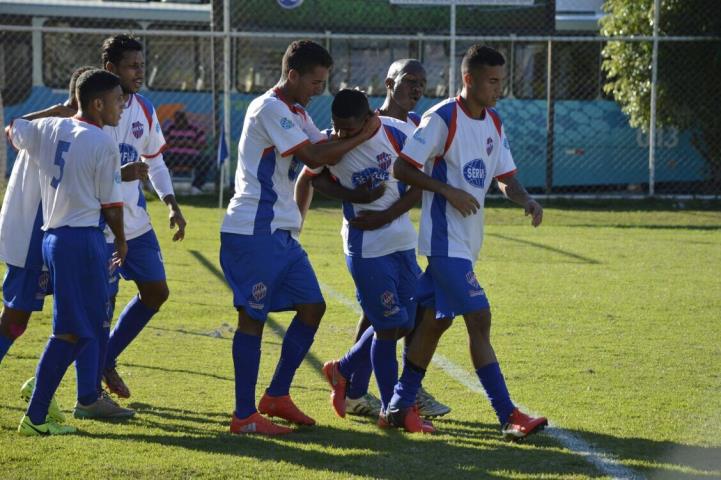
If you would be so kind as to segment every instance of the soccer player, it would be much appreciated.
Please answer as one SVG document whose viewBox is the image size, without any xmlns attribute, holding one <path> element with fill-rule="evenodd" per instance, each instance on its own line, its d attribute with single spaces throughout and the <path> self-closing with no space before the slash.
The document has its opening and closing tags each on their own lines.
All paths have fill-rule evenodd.
<svg viewBox="0 0 721 480">
<path fill-rule="evenodd" d="M 331 56 L 322 46 L 310 41 L 293 41 L 283 55 L 281 77 L 276 87 L 252 101 L 247 109 L 238 148 L 238 163 L 235 179 L 235 195 L 230 201 L 221 229 L 220 261 L 225 277 L 233 292 L 233 303 L 238 312 L 238 327 L 234 336 L 232 348 L 235 372 L 235 408 L 230 427 L 231 433 L 284 434 L 293 430 L 273 423 L 261 414 L 283 418 L 295 424 L 312 425 L 316 422 L 297 408 L 288 391 L 295 372 L 308 351 L 325 310 L 325 305 L 317 279 L 305 252 L 296 239 L 301 227 L 301 214 L 293 196 L 294 184 L 303 164 L 314 168 L 337 162 L 343 155 L 368 138 L 378 126 L 377 116 L 369 118 L 359 135 L 348 139 L 333 139 L 319 143 L 324 138 L 304 109 L 311 97 L 323 92 L 333 62 Z M 297 312 L 285 334 L 278 363 L 270 385 L 255 408 L 255 389 L 259 370 L 261 338 L 268 312 L 288 310 Z"/>
<path fill-rule="evenodd" d="M 48 271 L 43 271 L 42 248 L 42 211 L 38 172 L 28 157 L 28 151 L 23 149 L 18 152 L 0 215 L 0 256 L 8 263 L 3 287 L 4 307 L 0 317 L 0 362 L 13 340 L 25 331 L 32 311 L 42 311 L 45 294 L 50 294 L 52 290 Z M 87 361 L 88 368 L 78 368 L 78 401 L 74 410 L 75 416 L 85 418 L 116 418 L 134 415 L 132 410 L 121 407 L 99 388 L 98 365 L 99 343 L 95 340 L 90 342 L 78 358 L 76 365 Z M 84 66 L 76 69 L 71 76 L 68 99 L 63 103 L 38 112 L 25 115 L 21 119 L 32 120 L 48 117 L 67 117 L 77 114 L 78 107 L 75 89 L 78 77 L 83 73 L 96 67 Z M 58 423 L 65 422 L 65 416 L 53 396 L 48 415 Z M 35 383 L 33 376 L 21 386 L 21 397 L 29 402 Z M 15 333 L 14 339 L 10 334 Z"/>
<path fill-rule="evenodd" d="M 451 324 L 454 317 L 462 314 L 468 330 L 471 358 L 479 378 L 497 415 L 504 438 L 518 439 L 534 433 L 548 424 L 544 417 L 534 418 L 521 412 L 512 402 L 490 340 L 491 314 L 488 300 L 473 271 L 483 239 L 483 202 L 492 180 L 496 179 L 502 192 L 512 201 L 524 208 L 534 227 L 541 224 L 543 208 L 528 194 L 515 176 L 516 169 L 500 117 L 493 108 L 500 96 L 505 75 L 505 59 L 499 52 L 486 46 L 474 45 L 467 50 L 462 62 L 463 89 L 460 96 L 443 101 L 425 113 L 419 127 L 407 141 L 394 168 L 394 174 L 399 180 L 424 189 L 418 251 L 428 257 L 428 266 L 419 282 L 418 302 L 424 307 L 424 318 L 411 341 L 403 371 L 386 414 L 386 420 L 391 424 L 413 432 L 425 431 L 413 406 L 418 388 L 442 334 Z"/>
<path fill-rule="evenodd" d="M 327 167 L 331 175 L 346 189 L 356 189 L 369 182 L 371 188 L 385 184 L 383 196 L 368 204 L 343 203 L 344 219 L 342 233 L 347 266 L 355 282 L 359 301 L 372 326 L 365 330 L 361 337 L 341 360 L 327 362 L 322 369 L 331 387 L 331 403 L 338 417 L 345 417 L 347 405 L 346 391 L 347 381 L 370 356 L 381 396 L 382 410 L 388 406 L 398 375 L 395 342 L 413 329 L 416 308 L 414 297 L 417 278 L 421 272 L 415 257 L 416 234 L 407 212 L 420 198 L 411 193 L 391 175 L 392 163 L 400 152 L 408 135 L 414 131 L 405 121 L 380 116 L 382 125 L 371 138 L 346 154 L 338 164 Z M 356 90 L 341 90 L 334 99 L 332 106 L 333 134 L 340 138 L 349 138 L 360 132 L 367 118 L 372 115 L 366 95 Z M 379 228 L 364 230 L 357 229 L 352 222 L 363 212 L 381 212 L 394 218 Z M 305 169 L 304 175 L 319 175 L 321 168 L 313 170 Z"/>
<path fill-rule="evenodd" d="M 103 219 L 115 235 L 114 263 L 121 264 L 128 249 L 124 237 L 119 155 L 114 141 L 101 129 L 105 124 L 114 125 L 118 123 L 122 110 L 122 92 L 117 76 L 101 70 L 89 70 L 77 79 L 77 91 L 80 110 L 74 118 L 45 118 L 33 121 L 17 119 L 7 129 L 8 138 L 17 149 L 26 149 L 33 168 L 37 168 L 42 201 L 44 238 L 42 246 L 43 258 L 47 266 L 54 291 L 53 332 L 37 366 L 35 387 L 26 412 L 17 430 L 24 435 L 48 435 L 72 433 L 76 429 L 47 417 L 49 404 L 67 368 L 87 345 L 97 338 L 104 322 L 108 321 L 107 258 L 102 226 Z"/>
<path fill-rule="evenodd" d="M 170 228 L 178 226 L 172 241 L 183 240 L 185 232 L 186 222 L 176 201 L 169 172 L 163 160 L 162 152 L 166 145 L 154 107 L 150 101 L 138 93 L 144 81 L 145 64 L 142 44 L 131 35 L 119 34 L 106 39 L 102 46 L 102 62 L 105 69 L 119 76 L 125 102 L 123 115 L 118 126 L 106 126 L 105 129 L 117 144 L 120 152 L 122 168 L 125 231 L 128 242 L 128 256 L 123 266 L 111 274 L 111 305 L 114 309 L 120 274 L 124 279 L 135 281 L 139 293 L 124 307 L 109 338 L 105 368 L 103 378 L 109 390 L 122 398 L 128 398 L 131 392 L 116 370 L 117 359 L 167 300 L 169 292 L 160 248 L 146 209 L 146 203 L 140 180 L 149 178 L 158 196 L 169 208 Z M 112 251 L 112 235 L 106 231 L 106 239 L 109 243 L 108 254 Z"/>
<path fill-rule="evenodd" d="M 426 85 L 426 73 L 422 64 L 416 59 L 400 59 L 390 65 L 385 82 L 387 94 L 383 104 L 377 111 L 380 115 L 394 118 L 406 122 L 411 129 L 415 129 L 420 122 L 420 116 L 413 111 L 418 101 L 422 98 Z M 348 381 L 346 392 L 346 411 L 353 414 L 364 415 L 377 418 L 380 413 L 381 403 L 367 391 L 372 369 L 369 356 L 365 361 L 358 360 L 358 366 Z M 397 218 L 394 210 L 366 211 L 353 220 L 354 226 L 362 230 L 370 230 L 382 227 Z M 445 415 L 451 411 L 449 407 L 438 401 L 421 386 L 418 391 L 417 404 L 421 416 L 429 418 Z M 324 175 L 314 180 L 314 187 L 327 195 L 332 196 L 334 192 L 329 191 L 330 186 L 328 176 Z M 364 311 L 358 324 L 355 341 L 358 342 L 370 323 Z M 412 331 L 404 337 L 405 351 L 414 332 Z M 408 193 L 420 200 L 420 190 L 411 189 Z M 422 319 L 420 315 L 416 320 L 416 329 Z M 341 200 L 349 200 L 341 195 Z M 410 201 L 412 197 L 408 197 L 405 201 Z"/>
</svg>

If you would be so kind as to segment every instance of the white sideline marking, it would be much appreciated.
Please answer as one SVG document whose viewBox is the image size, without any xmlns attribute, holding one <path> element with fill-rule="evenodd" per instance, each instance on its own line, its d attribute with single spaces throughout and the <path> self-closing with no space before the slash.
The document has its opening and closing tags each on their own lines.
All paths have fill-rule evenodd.
<svg viewBox="0 0 721 480">
<path fill-rule="evenodd" d="M 601 451 L 594 448 L 588 443 L 579 437 L 555 426 L 549 420 L 549 427 L 544 431 L 569 450 L 581 456 L 603 473 L 615 479 L 640 479 L 644 477 L 626 467 L 613 457 Z M 486 396 L 485 392 L 477 378 L 469 374 L 466 370 L 454 363 L 444 356 L 436 352 L 431 362 L 452 378 L 471 391 Z M 327 295 L 359 315 L 362 311 L 357 303 L 326 284 L 321 284 L 322 289 Z M 519 405 L 524 410 L 526 409 Z"/>
</svg>

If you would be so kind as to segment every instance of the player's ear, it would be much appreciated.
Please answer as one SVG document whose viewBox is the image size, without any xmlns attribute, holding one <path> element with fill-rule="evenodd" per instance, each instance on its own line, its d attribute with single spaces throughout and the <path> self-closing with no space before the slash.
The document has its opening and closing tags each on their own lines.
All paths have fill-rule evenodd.
<svg viewBox="0 0 721 480">
<path fill-rule="evenodd" d="M 467 71 L 462 74 L 463 80 L 464 85 L 471 87 L 472 87 L 473 83 L 473 77 L 471 72 Z"/>
<path fill-rule="evenodd" d="M 393 89 L 395 85 L 395 81 L 391 78 L 386 78 L 385 80 L 385 84 L 386 88 L 391 90 Z"/>
<path fill-rule="evenodd" d="M 110 62 L 106 62 L 104 66 L 104 69 L 109 72 L 112 73 L 116 73 L 116 69 L 114 64 Z"/>
<path fill-rule="evenodd" d="M 292 83 L 296 83 L 299 79 L 300 75 L 298 71 L 294 69 L 289 69 L 288 74 L 287 76 L 289 81 Z"/>
</svg>

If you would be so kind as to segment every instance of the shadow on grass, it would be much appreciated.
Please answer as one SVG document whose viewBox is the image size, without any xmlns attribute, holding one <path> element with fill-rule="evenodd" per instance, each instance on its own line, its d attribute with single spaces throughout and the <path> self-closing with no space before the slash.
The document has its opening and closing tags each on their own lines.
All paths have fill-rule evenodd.
<svg viewBox="0 0 721 480">
<path fill-rule="evenodd" d="M 493 233 L 486 233 L 486 235 L 508 241 L 522 244 L 545 250 L 559 254 L 575 260 L 578 260 L 583 263 L 592 264 L 602 264 L 597 260 L 587 257 L 568 251 L 553 247 L 540 243 L 511 237 L 504 235 Z"/>
</svg>

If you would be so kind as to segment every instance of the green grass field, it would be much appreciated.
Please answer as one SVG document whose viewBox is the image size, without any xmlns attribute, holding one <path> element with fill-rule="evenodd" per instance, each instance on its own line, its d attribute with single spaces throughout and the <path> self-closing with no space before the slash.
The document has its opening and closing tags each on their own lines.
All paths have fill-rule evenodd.
<svg viewBox="0 0 721 480">
<path fill-rule="evenodd" d="M 608 475 L 588 461 L 588 455 L 564 447 L 551 433 L 543 433 L 520 445 L 502 442 L 488 401 L 435 365 L 430 368 L 424 384 L 454 412 L 435 423 L 441 433 L 426 437 L 379 430 L 371 420 L 335 418 L 328 402 L 328 390 L 319 370 L 324 361 L 340 356 L 350 346 L 357 315 L 349 305 L 355 293 L 342 256 L 339 208 L 322 202 L 312 210 L 301 239 L 327 292 L 328 309 L 309 356 L 298 371 L 292 392 L 297 403 L 319 423 L 281 439 L 231 436 L 227 431 L 233 404 L 233 369 L 230 349 L 236 315 L 218 264 L 220 212 L 209 198 L 184 207 L 189 223 L 186 241 L 172 244 L 163 206 L 156 201 L 149 204 L 164 254 L 171 292 L 170 300 L 120 359 L 119 369 L 134 394 L 126 404 L 139 412 L 128 423 L 69 420 L 81 430 L 76 436 L 26 439 L 14 432 L 25 407 L 18 394 L 21 383 L 32 374 L 50 331 L 50 301 L 0 365 L 0 478 L 387 478 L 603 478 Z M 514 400 L 532 411 L 547 415 L 555 426 L 592 446 L 598 454 L 611 456 L 636 476 L 650 478 L 721 478 L 721 210 L 692 204 L 681 211 L 666 203 L 633 203 L 612 205 L 563 203 L 547 209 L 544 226 L 533 230 L 520 210 L 495 201 L 486 213 L 486 241 L 476 271 L 489 296 L 494 310 L 494 344 Z M 290 314 L 272 315 L 265 332 L 258 392 L 268 385 Z M 462 320 L 443 337 L 438 352 L 473 378 Z M 57 396 L 68 411 L 75 403 L 74 371 L 68 373 Z M 133 284 L 122 282 L 117 313 L 135 291 Z"/>
</svg>

